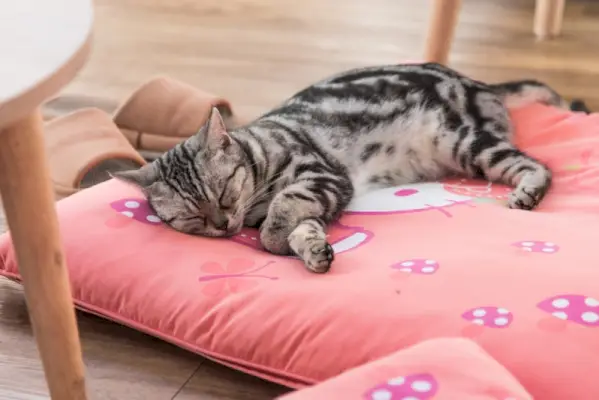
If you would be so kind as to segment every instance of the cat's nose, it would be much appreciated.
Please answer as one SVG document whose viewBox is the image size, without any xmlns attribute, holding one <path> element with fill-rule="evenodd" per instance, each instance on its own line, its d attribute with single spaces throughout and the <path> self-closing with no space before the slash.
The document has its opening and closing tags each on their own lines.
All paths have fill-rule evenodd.
<svg viewBox="0 0 599 400">
<path fill-rule="evenodd" d="M 229 219 L 226 217 L 222 217 L 215 221 L 213 221 L 214 225 L 215 228 L 219 230 L 226 231 L 228 228 L 229 223 Z"/>
</svg>

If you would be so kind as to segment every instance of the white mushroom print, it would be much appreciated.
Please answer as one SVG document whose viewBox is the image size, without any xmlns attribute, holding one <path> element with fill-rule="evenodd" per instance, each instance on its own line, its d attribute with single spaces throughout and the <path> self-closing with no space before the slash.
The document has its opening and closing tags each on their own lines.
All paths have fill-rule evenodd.
<svg viewBox="0 0 599 400">
<path fill-rule="evenodd" d="M 559 247 L 554 242 L 526 240 L 528 241 L 521 241 L 513 243 L 512 245 L 518 248 L 523 251 L 533 253 L 553 254 L 559 251 Z"/>
<path fill-rule="evenodd" d="M 160 225 L 161 223 L 159 218 L 151 209 L 146 199 L 132 198 L 126 198 L 110 203 L 111 208 L 118 212 L 122 216 L 126 217 L 130 220 L 134 220 L 140 222 L 152 225 Z M 118 227 L 123 225 L 128 221 L 121 218 L 108 220 L 107 223 L 110 226 Z"/>
<path fill-rule="evenodd" d="M 438 384 L 435 378 L 430 374 L 426 373 L 403 376 L 396 376 L 368 390 L 363 396 L 363 400 L 431 400 L 438 390 Z"/>
<path fill-rule="evenodd" d="M 553 317 L 563 321 L 569 321 L 587 327 L 599 327 L 599 302 L 596 298 L 575 294 L 566 294 L 551 297 L 541 302 L 536 307 L 548 313 Z"/>
</svg>

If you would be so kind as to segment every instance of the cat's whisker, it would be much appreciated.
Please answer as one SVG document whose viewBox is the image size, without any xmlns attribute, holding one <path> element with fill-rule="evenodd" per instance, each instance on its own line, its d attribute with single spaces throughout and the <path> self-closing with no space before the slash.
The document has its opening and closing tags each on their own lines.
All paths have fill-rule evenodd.
<svg viewBox="0 0 599 400">
<path fill-rule="evenodd" d="M 282 171 L 272 176 L 270 180 L 263 180 L 250 196 L 239 209 L 236 213 L 236 215 L 244 215 L 257 204 L 264 199 L 263 196 L 269 188 L 277 183 L 286 176 L 282 175 L 283 171 Z M 277 177 L 273 180 L 271 179 Z"/>
<path fill-rule="evenodd" d="M 254 204 L 254 200 L 255 202 L 269 187 L 274 185 L 284 178 L 284 176 L 281 176 L 283 172 L 279 172 L 272 177 L 278 176 L 273 180 L 264 180 L 257 185 L 252 194 L 245 202 L 250 208 Z"/>
<path fill-rule="evenodd" d="M 279 176 L 270 182 L 264 181 L 262 186 L 257 190 L 255 190 L 254 195 L 251 199 L 251 202 L 247 201 L 250 205 L 250 207 L 256 204 L 256 202 L 262 200 L 260 198 L 269 188 L 273 186 L 277 183 L 285 178 L 286 177 L 281 174 L 283 173 L 278 173 Z"/>
</svg>

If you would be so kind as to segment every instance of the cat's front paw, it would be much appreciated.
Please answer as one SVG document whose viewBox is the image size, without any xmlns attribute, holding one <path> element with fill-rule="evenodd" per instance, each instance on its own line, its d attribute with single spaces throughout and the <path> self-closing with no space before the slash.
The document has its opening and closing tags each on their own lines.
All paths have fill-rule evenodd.
<svg viewBox="0 0 599 400">
<path fill-rule="evenodd" d="M 319 240 L 309 244 L 302 254 L 300 256 L 309 270 L 316 273 L 324 273 L 328 272 L 334 259 L 334 251 L 332 247 L 328 242 Z"/>
<path fill-rule="evenodd" d="M 327 242 L 325 233 L 319 225 L 310 220 L 306 220 L 298 226 L 289 236 L 289 244 L 291 248 L 295 253 L 304 263 L 309 270 L 316 273 L 326 273 L 330 268 L 331 264 L 334 259 L 334 251 L 331 245 Z"/>
<path fill-rule="evenodd" d="M 517 186 L 508 198 L 508 207 L 514 209 L 527 210 L 531 210 L 537 207 L 538 205 L 545 196 L 550 188 L 552 182 L 551 173 L 546 167 L 539 166 L 537 170 L 529 173 L 523 177 Z"/>
<path fill-rule="evenodd" d="M 544 197 L 547 191 L 547 187 L 531 186 L 518 186 L 508 197 L 508 207 L 512 209 L 528 210 L 532 210 L 537 207 L 540 202 Z"/>
<path fill-rule="evenodd" d="M 537 206 L 538 202 L 537 197 L 532 193 L 530 193 L 523 189 L 521 189 L 516 193 L 514 192 L 509 194 L 508 201 L 508 207 L 512 209 L 531 210 Z"/>
</svg>

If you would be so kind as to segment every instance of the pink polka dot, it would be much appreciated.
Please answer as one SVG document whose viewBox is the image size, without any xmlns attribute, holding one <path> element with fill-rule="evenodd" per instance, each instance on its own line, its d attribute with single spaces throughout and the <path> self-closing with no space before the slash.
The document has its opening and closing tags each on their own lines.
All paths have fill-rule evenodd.
<svg viewBox="0 0 599 400">
<path fill-rule="evenodd" d="M 415 194 L 418 193 L 418 190 L 414 189 L 400 189 L 394 193 L 395 196 L 402 197 L 410 196 Z"/>
</svg>

